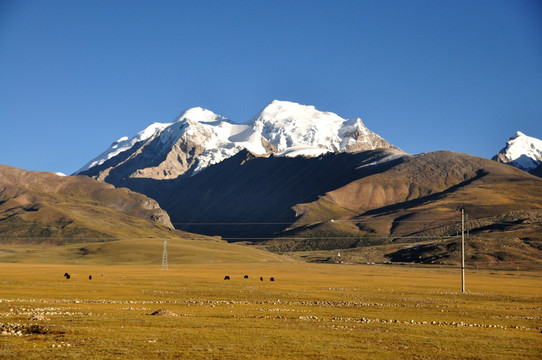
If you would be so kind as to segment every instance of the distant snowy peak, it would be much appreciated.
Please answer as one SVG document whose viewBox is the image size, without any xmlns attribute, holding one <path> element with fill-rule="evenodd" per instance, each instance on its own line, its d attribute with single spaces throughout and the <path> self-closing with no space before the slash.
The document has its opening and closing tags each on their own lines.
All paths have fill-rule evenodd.
<svg viewBox="0 0 542 360">
<path fill-rule="evenodd" d="M 542 140 L 528 136 L 519 131 L 517 131 L 515 135 L 509 139 L 505 146 L 498 154 L 493 157 L 493 160 L 503 163 L 509 164 L 528 172 L 533 170 L 541 165 L 542 165 Z"/>
<path fill-rule="evenodd" d="M 318 111 L 314 106 L 301 105 L 293 102 L 275 100 L 250 120 L 248 124 L 278 149 L 279 155 L 292 156 L 304 155 L 309 156 L 316 156 L 326 152 L 333 152 L 366 150 L 391 146 L 384 139 L 367 129 L 359 118 L 348 120 L 342 118 L 335 113 Z"/>
</svg>

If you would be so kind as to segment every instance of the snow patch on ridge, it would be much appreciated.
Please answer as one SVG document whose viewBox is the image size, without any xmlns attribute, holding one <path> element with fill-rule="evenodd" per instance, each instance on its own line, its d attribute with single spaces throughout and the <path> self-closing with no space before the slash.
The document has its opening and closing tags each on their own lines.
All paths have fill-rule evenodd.
<svg viewBox="0 0 542 360">
<path fill-rule="evenodd" d="M 283 151 L 274 155 L 278 156 L 291 157 L 303 156 L 316 157 L 324 154 L 330 151 L 328 149 L 320 148 L 316 148 L 308 146 L 304 146 L 298 145 L 300 146 L 294 146 L 290 147 Z"/>
<path fill-rule="evenodd" d="M 411 155 L 399 151 L 387 154 L 381 158 L 372 162 L 359 166 L 358 169 L 360 168 L 373 167 L 371 166 L 381 165 L 389 162 L 395 160 L 406 157 L 411 156 Z"/>
</svg>

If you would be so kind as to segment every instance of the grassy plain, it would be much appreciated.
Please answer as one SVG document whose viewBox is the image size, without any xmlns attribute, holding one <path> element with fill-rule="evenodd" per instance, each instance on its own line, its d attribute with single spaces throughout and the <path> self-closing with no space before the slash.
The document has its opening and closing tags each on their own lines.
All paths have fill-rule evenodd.
<svg viewBox="0 0 542 360">
<path fill-rule="evenodd" d="M 69 244 L 57 246 L 46 244 L 0 244 L 0 263 L 17 263 L 38 264 L 36 263 L 83 265 L 156 264 L 161 264 L 163 251 L 164 238 L 143 238 L 139 239 L 126 239 L 111 241 Z M 177 236 L 167 238 L 167 247 L 168 259 L 173 263 L 182 264 L 268 262 L 276 262 L 293 261 L 292 259 L 250 247 L 228 243 L 214 238 L 186 239 Z"/>
<path fill-rule="evenodd" d="M 22 335 L 0 335 L 0 359 L 112 359 L 123 358 L 146 359 L 288 359 L 422 358 L 433 359 L 540 359 L 542 355 L 542 274 L 535 272 L 467 271 L 467 293 L 461 295 L 459 271 L 450 268 L 286 263 L 251 263 L 175 264 L 170 262 L 169 270 L 161 270 L 160 265 L 0 264 L 0 322 L 5 330 L 12 323 Z M 177 316 L 150 315 L 161 308 Z M 71 280 L 63 279 L 64 272 L 71 273 Z M 227 274 L 232 280 L 223 280 Z"/>
</svg>

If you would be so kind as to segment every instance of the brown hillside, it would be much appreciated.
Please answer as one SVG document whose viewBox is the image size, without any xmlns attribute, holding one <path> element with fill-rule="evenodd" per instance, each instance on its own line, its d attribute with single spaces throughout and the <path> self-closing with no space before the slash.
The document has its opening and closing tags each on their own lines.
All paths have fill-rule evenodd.
<svg viewBox="0 0 542 360">
<path fill-rule="evenodd" d="M 408 156 L 399 164 L 385 171 L 363 177 L 327 194 L 314 202 L 297 206 L 303 215 L 297 222 L 302 223 L 314 222 L 318 216 L 320 221 L 332 220 L 318 209 L 333 204 L 358 215 L 345 217 L 341 220 L 358 221 L 360 226 L 368 226 L 368 223 L 381 223 L 373 228 L 377 234 L 404 236 L 441 225 L 434 222 L 457 222 L 457 210 L 462 207 L 466 209 L 472 219 L 487 218 L 522 210 L 537 211 L 542 210 L 542 181 L 517 169 L 488 160 L 464 154 L 442 151 Z M 316 217 L 312 212 L 321 214 Z"/>
<path fill-rule="evenodd" d="M 281 251 L 363 247 L 389 244 L 389 257 L 393 261 L 440 263 L 454 263 L 458 261 L 457 244 L 460 227 L 460 208 L 464 208 L 468 216 L 466 224 L 471 263 L 525 262 L 542 264 L 542 180 L 515 168 L 492 161 L 464 154 L 442 151 L 404 157 L 403 161 L 382 171 L 362 177 L 344 186 L 329 192 L 313 202 L 298 205 L 294 207 L 300 216 L 283 236 L 294 240 L 270 241 L 271 248 Z M 391 244 L 407 244 L 405 249 L 398 245 Z"/>
<path fill-rule="evenodd" d="M 170 233 L 173 228 L 168 216 L 154 200 L 126 189 L 115 189 L 112 185 L 101 183 L 84 176 L 76 176 L 64 177 L 51 173 L 27 171 L 8 166 L 0 165 L 0 241 L 5 242 L 22 241 L 47 241 L 54 238 L 56 242 L 67 242 L 87 240 L 106 239 L 131 236 L 136 237 Z"/>
</svg>

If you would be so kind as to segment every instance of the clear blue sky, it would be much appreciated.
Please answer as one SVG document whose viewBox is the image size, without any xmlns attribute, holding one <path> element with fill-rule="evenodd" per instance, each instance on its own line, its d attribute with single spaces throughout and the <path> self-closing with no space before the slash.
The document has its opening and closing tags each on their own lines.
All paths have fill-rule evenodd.
<svg viewBox="0 0 542 360">
<path fill-rule="evenodd" d="M 383 1 L 315 1 L 234 1 L 107 1 L 103 0 L 53 1 L 1 0 L 0 8 L 0 163 L 32 170 L 74 172 L 122 136 L 132 136 L 152 122 L 170 122 L 184 109 L 200 106 L 238 122 L 245 122 L 274 99 L 294 101 L 336 113 L 345 118 L 361 117 L 368 128 L 410 154 L 445 149 L 486 157 L 494 155 L 517 130 L 542 139 L 542 2 L 525 0 Z"/>
</svg>

